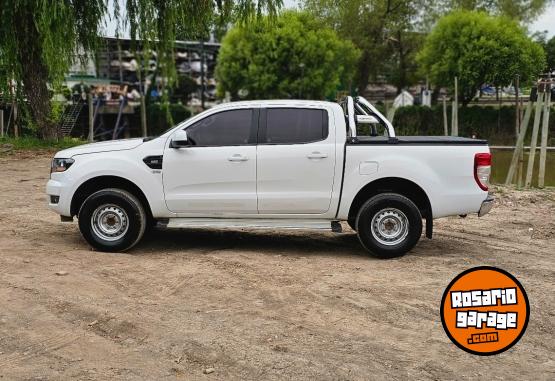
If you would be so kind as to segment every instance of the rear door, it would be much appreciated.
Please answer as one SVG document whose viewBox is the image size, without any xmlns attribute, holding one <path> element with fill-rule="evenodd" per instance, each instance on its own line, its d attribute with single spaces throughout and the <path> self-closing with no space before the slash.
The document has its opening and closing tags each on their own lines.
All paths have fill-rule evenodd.
<svg viewBox="0 0 555 381">
<path fill-rule="evenodd" d="M 328 111 L 320 108 L 304 108 L 281 107 L 261 109 L 257 154 L 257 179 L 258 213 L 263 214 L 324 214 L 329 210 L 334 180 L 335 164 L 335 134 L 330 133 Z"/>
</svg>

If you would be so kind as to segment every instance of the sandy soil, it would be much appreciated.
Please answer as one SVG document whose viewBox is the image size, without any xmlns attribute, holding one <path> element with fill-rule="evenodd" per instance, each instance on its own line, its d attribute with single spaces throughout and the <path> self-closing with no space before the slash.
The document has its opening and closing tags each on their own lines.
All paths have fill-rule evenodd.
<svg viewBox="0 0 555 381">
<path fill-rule="evenodd" d="M 347 229 L 345 233 L 221 231 L 209 230 L 155 231 L 129 254 L 108 254 L 92 251 L 79 234 L 76 224 L 60 224 L 58 216 L 46 209 L 44 187 L 49 171 L 49 155 L 21 152 L 0 158 L 0 379 L 162 380 L 299 379 L 338 380 L 389 379 L 555 379 L 555 190 L 519 192 L 501 187 L 495 192 L 499 200 L 492 213 L 480 219 L 475 216 L 438 220 L 434 240 L 423 239 L 405 258 L 386 261 L 370 258 L 361 248 L 355 234 Z M 531 304 L 531 317 L 527 332 L 516 346 L 499 356 L 483 357 L 466 354 L 450 342 L 442 328 L 439 313 L 442 292 L 452 278 L 465 269 L 480 265 L 496 265 L 514 274 L 526 288 Z"/>
</svg>

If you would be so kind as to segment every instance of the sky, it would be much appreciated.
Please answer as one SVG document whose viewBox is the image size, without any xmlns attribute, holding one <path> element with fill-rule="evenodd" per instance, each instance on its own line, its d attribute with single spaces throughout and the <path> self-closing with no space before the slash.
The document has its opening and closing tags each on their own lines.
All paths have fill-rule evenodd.
<svg viewBox="0 0 555 381">
<path fill-rule="evenodd" d="M 555 3 L 552 4 L 537 21 L 532 24 L 530 29 L 534 32 L 537 31 L 541 31 L 548 30 L 548 38 L 549 38 L 555 35 Z"/>
<path fill-rule="evenodd" d="M 555 36 L 555 2 L 551 4 L 551 5 L 530 27 L 531 32 L 543 31 L 547 31 L 547 35 L 548 39 Z M 114 36 L 115 32 L 115 23 L 108 21 L 106 30 L 105 34 L 108 36 Z M 299 0 L 284 0 L 284 6 L 287 8 L 293 8 L 297 6 Z"/>
</svg>

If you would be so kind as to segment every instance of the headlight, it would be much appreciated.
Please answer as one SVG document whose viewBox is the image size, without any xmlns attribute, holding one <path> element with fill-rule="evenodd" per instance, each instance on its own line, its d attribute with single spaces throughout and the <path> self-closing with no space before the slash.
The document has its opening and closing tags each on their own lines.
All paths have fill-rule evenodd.
<svg viewBox="0 0 555 381">
<path fill-rule="evenodd" d="M 69 158 L 54 158 L 51 165 L 51 173 L 58 172 L 63 172 L 67 170 L 74 162 L 76 160 Z"/>
</svg>

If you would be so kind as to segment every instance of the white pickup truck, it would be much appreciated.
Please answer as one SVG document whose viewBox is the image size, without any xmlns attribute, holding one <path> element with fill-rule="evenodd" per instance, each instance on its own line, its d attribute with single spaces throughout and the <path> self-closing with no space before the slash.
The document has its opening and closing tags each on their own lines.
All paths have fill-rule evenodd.
<svg viewBox="0 0 555 381">
<path fill-rule="evenodd" d="M 391 123 L 372 105 L 363 98 L 348 97 L 340 103 L 298 100 L 254 101 L 223 104 L 194 116 L 155 138 L 121 140 L 88 144 L 58 152 L 53 159 L 50 179 L 46 188 L 49 206 L 67 223 L 77 216 L 82 236 L 95 248 L 104 251 L 125 251 L 137 244 L 147 229 L 156 225 L 171 228 L 254 228 L 279 229 L 326 229 L 341 231 L 340 221 L 346 221 L 357 232 L 363 247 L 378 257 L 389 258 L 403 255 L 414 247 L 422 235 L 422 219 L 426 221 L 426 237 L 432 238 L 433 218 L 476 213 L 481 216 L 491 209 L 493 199 L 488 193 L 491 158 L 486 141 L 454 137 L 396 137 Z"/>
</svg>

